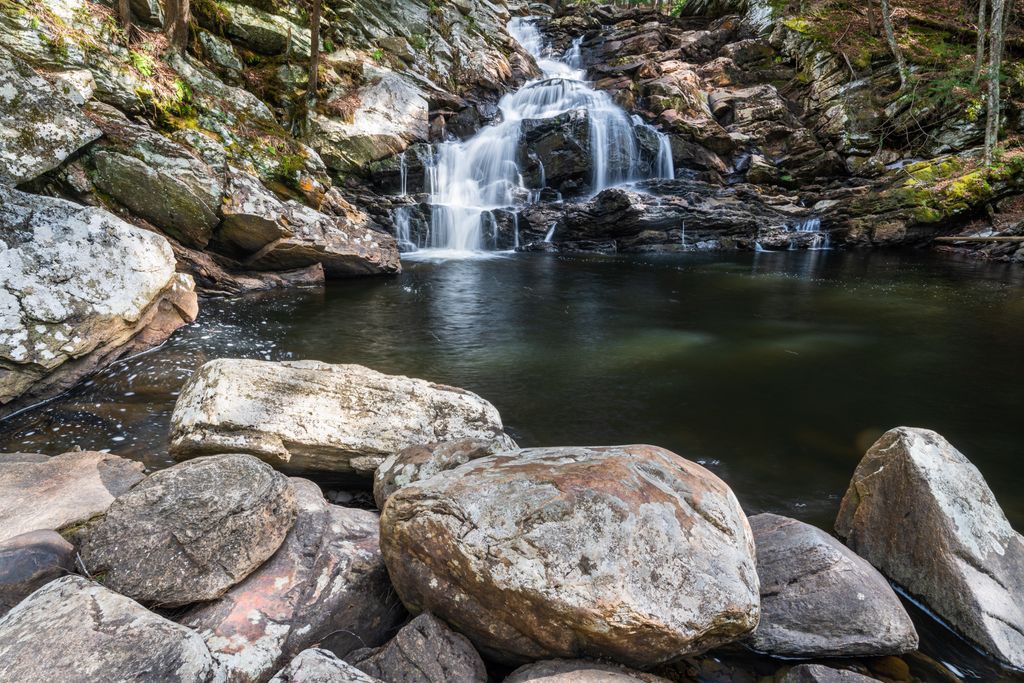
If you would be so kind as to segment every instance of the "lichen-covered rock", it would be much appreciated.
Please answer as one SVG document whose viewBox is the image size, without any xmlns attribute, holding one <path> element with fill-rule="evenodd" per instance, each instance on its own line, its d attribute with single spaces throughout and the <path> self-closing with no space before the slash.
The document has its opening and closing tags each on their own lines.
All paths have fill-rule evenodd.
<svg viewBox="0 0 1024 683">
<path fill-rule="evenodd" d="M 84 522 L 106 511 L 113 501 L 145 478 L 142 463 L 125 459 L 108 453 L 81 451 L 51 457 L 32 454 L 0 454 L 0 535 L 0 542 L 31 531 L 45 529 L 57 530 Z"/>
<path fill-rule="evenodd" d="M 466 637 L 452 631 L 441 621 L 429 613 L 424 613 L 414 619 L 400 630 L 394 638 L 383 647 L 376 649 L 364 649 L 351 653 L 346 660 L 365 673 L 385 681 L 400 681 L 404 683 L 486 683 L 488 679 L 484 662 Z"/>
<path fill-rule="evenodd" d="M 13 186 L 32 179 L 56 167 L 74 152 L 100 136 L 100 130 L 87 119 L 72 102 L 60 94 L 43 78 L 37 74 L 24 62 L 0 46 L 0 185 Z"/>
<path fill-rule="evenodd" d="M 116 499 L 101 520 L 85 529 L 81 555 L 90 574 L 103 575 L 106 586 L 143 603 L 171 607 L 217 598 L 256 569 L 280 547 L 295 518 L 295 497 L 289 480 L 258 460 L 246 455 L 222 455 L 193 460 L 155 473 L 129 492 Z"/>
<path fill-rule="evenodd" d="M 328 504 L 316 484 L 302 479 L 291 479 L 296 494 L 297 518 L 281 547 L 272 558 L 217 600 L 197 606 L 178 620 L 203 635 L 217 663 L 221 679 L 237 683 L 263 681 L 303 650 L 316 644 L 343 656 L 354 648 L 378 646 L 398 628 L 406 613 L 393 593 L 378 545 L 378 515 L 365 510 L 344 508 Z"/>
<path fill-rule="evenodd" d="M 522 666 L 505 679 L 503 683 L 667 683 L 666 679 L 650 674 L 632 670 L 612 664 L 585 660 L 546 660 Z"/>
<path fill-rule="evenodd" d="M 878 680 L 852 671 L 838 669 L 816 664 L 806 664 L 794 667 L 782 678 L 781 683 L 871 683 Z"/>
<path fill-rule="evenodd" d="M 918 638 L 912 621 L 887 581 L 871 565 L 823 531 L 797 520 L 772 514 L 760 514 L 749 519 L 757 550 L 757 564 L 761 594 L 761 621 L 748 642 L 755 650 L 776 656 L 807 659 L 833 657 L 895 655 L 917 650 Z"/>
<path fill-rule="evenodd" d="M 207 683 L 212 673 L 212 659 L 202 639 L 195 633 L 147 610 L 132 600 L 79 576 L 70 576 L 50 582 L 24 600 L 0 620 L 0 659 L 5 679 L 25 683 L 158 680 L 170 683 Z"/>
<path fill-rule="evenodd" d="M 0 187 L 0 400 L 0 417 L 30 400 L 53 396 L 83 376 L 132 351 L 139 351 L 164 341 L 175 328 L 193 320 L 198 310 L 192 278 L 176 273 L 173 252 L 163 236 L 133 227 L 104 210 Z"/>
<path fill-rule="evenodd" d="M 410 446 L 383 461 L 375 471 L 373 489 L 374 499 L 379 509 L 383 509 L 386 499 L 398 489 L 429 478 L 442 471 L 453 469 L 474 459 L 497 453 L 515 446 L 504 433 L 500 439 L 488 441 L 473 439 Z"/>
<path fill-rule="evenodd" d="M 628 665 L 643 668 L 740 639 L 755 628 L 759 614 L 758 585 L 750 529 L 732 491 L 709 471 L 666 450 L 650 446 L 530 449 L 482 458 L 397 491 L 388 499 L 381 518 L 381 547 L 396 590 L 412 612 L 430 610 L 466 636 L 485 654 L 507 663 L 549 657 L 610 657 Z"/>
<path fill-rule="evenodd" d="M 471 392 L 418 379 L 387 375 L 356 365 L 332 365 L 315 361 L 290 361 L 277 363 L 236 359 L 219 359 L 205 364 L 183 387 L 171 419 L 170 452 L 179 460 L 216 452 L 244 452 L 292 469 L 322 470 L 370 476 L 383 459 L 413 444 L 468 438 L 495 440 L 504 439 L 500 415 L 491 404 Z"/>
<path fill-rule="evenodd" d="M 220 2 L 220 6 L 226 15 L 225 33 L 246 47 L 259 53 L 267 55 L 277 55 L 288 52 L 300 58 L 309 58 L 311 41 L 309 29 L 301 27 L 287 18 L 246 4 L 230 2 Z"/>
<path fill-rule="evenodd" d="M 1024 667 L 1024 540 L 1011 526 L 979 470 L 940 435 L 930 430 L 901 427 L 886 432 L 867 452 L 857 468 L 841 504 L 835 530 L 852 549 L 925 604 L 960 633 L 997 658 L 1016 667 Z"/>
<path fill-rule="evenodd" d="M 303 651 L 275 676 L 271 679 L 270 683 L 384 683 L 379 680 L 371 677 L 345 662 L 329 651 L 321 649 L 314 648 Z"/>
<path fill-rule="evenodd" d="M 0 542 L 0 617 L 41 586 L 57 578 L 73 573 L 75 549 L 60 534 L 50 530 L 38 530 L 21 534 Z"/>
</svg>

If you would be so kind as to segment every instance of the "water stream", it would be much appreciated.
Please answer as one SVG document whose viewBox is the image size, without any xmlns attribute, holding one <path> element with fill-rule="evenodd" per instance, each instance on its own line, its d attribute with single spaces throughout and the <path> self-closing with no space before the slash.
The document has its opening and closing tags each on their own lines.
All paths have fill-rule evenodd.
<svg viewBox="0 0 1024 683">
<path fill-rule="evenodd" d="M 431 206 L 430 229 L 425 245 L 414 245 L 408 238 L 408 218 L 396 215 L 400 244 L 405 252 L 419 251 L 418 257 L 461 257 L 478 255 L 487 248 L 489 232 L 495 225 L 494 210 L 516 211 L 526 204 L 536 201 L 546 180 L 541 162 L 541 188 L 527 188 L 520 167 L 520 143 L 524 122 L 551 119 L 575 110 L 586 114 L 591 172 L 589 182 L 592 194 L 619 184 L 654 177 L 672 177 L 674 173 L 669 137 L 628 114 L 614 102 L 606 92 L 595 89 L 586 80 L 581 64 L 581 39 L 576 40 L 564 55 L 555 55 L 544 44 L 534 18 L 513 18 L 508 30 L 536 60 L 542 75 L 500 100 L 500 122 L 484 127 L 469 140 L 441 142 L 426 163 L 425 184 Z M 657 137 L 659 148 L 653 163 L 644 161 L 636 130 L 642 128 Z M 403 163 L 403 191 L 406 186 Z"/>
</svg>

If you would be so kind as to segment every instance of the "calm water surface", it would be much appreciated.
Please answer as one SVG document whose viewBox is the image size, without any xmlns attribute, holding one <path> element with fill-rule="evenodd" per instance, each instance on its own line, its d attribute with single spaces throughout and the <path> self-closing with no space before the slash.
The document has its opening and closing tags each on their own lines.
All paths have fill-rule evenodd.
<svg viewBox="0 0 1024 683">
<path fill-rule="evenodd" d="M 1024 469 L 1019 464 L 1024 416 L 1024 268 L 906 253 L 780 252 L 649 257 L 512 255 L 484 260 L 406 263 L 406 273 L 394 279 L 333 283 L 328 288 L 205 301 L 200 318 L 161 348 L 115 366 L 59 400 L 0 423 L 0 449 L 59 453 L 74 446 L 111 450 L 159 467 L 169 464 L 165 449 L 166 427 L 178 387 L 204 361 L 223 356 L 361 363 L 385 372 L 416 376 L 471 389 L 496 404 L 513 436 L 524 446 L 653 443 L 705 464 L 732 485 L 749 514 L 771 510 L 830 528 L 841 496 L 862 453 L 884 430 L 901 424 L 931 428 L 945 435 L 982 470 L 1016 528 L 1024 529 Z M 1005 678 L 936 630 L 928 635 L 933 651 L 970 677 L 992 680 Z"/>
</svg>

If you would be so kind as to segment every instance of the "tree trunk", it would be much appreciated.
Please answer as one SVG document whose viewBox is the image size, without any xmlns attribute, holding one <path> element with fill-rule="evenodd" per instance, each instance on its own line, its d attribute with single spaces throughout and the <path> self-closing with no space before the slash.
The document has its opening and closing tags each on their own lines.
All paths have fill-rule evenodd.
<svg viewBox="0 0 1024 683">
<path fill-rule="evenodd" d="M 1004 17 L 1005 5 L 1004 0 L 992 0 L 992 11 L 989 38 L 989 67 L 987 113 L 984 150 L 984 159 L 986 164 L 991 164 L 993 157 L 993 153 L 997 143 L 1000 124 L 1000 79 L 1004 41 Z"/>
<path fill-rule="evenodd" d="M 311 38 L 311 51 L 307 92 L 307 99 L 311 104 L 315 102 L 318 85 L 318 70 L 320 54 L 320 27 L 322 6 L 322 0 L 311 0 L 310 26 Z"/>
<path fill-rule="evenodd" d="M 908 67 L 901 50 L 896 39 L 891 17 L 891 10 L 889 0 L 880 0 L 883 26 L 890 49 L 896 62 L 899 73 L 901 89 L 905 86 L 908 78 Z"/>
<path fill-rule="evenodd" d="M 985 47 L 987 34 L 986 15 L 988 0 L 979 0 L 978 18 L 977 25 L 976 60 L 973 72 L 973 82 L 977 83 L 980 78 L 982 72 L 985 53 Z"/>
<path fill-rule="evenodd" d="M 867 0 L 866 5 L 869 30 L 871 36 L 877 35 L 877 28 L 876 24 L 873 4 L 873 0 Z"/>
<path fill-rule="evenodd" d="M 190 19 L 190 0 L 166 0 L 166 34 L 171 45 L 181 53 L 185 52 L 188 42 L 188 35 Z"/>
<path fill-rule="evenodd" d="M 132 41 L 132 35 L 134 30 L 132 14 L 130 4 L 130 0 L 118 0 L 117 7 L 118 18 L 124 31 L 128 41 Z"/>
</svg>

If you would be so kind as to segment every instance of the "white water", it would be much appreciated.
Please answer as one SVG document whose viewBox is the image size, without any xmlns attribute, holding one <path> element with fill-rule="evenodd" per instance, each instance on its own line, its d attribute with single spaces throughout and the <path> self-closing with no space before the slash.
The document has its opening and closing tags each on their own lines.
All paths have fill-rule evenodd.
<svg viewBox="0 0 1024 683">
<path fill-rule="evenodd" d="M 675 177 L 668 137 L 640 121 L 636 123 L 602 91 L 597 90 L 585 81 L 585 72 L 581 69 L 580 39 L 575 40 L 566 54 L 557 59 L 546 48 L 533 18 L 514 18 L 509 25 L 509 31 L 536 60 L 543 75 L 504 97 L 499 103 L 501 122 L 485 127 L 469 140 L 442 142 L 425 165 L 426 191 L 430 194 L 431 221 L 427 247 L 416 256 L 453 258 L 482 255 L 487 237 L 497 236 L 494 209 L 507 209 L 515 215 L 516 241 L 518 246 L 518 209 L 527 203 L 538 201 L 540 188 L 526 188 L 517 161 L 522 121 L 548 119 L 575 110 L 587 112 L 592 164 L 590 186 L 594 194 L 606 188 L 647 177 Z M 635 130 L 637 126 L 649 127 L 659 138 L 659 151 L 653 169 L 644 168 Z M 542 185 L 547 181 L 541 169 Z M 406 234 L 405 246 L 412 244 Z M 403 172 L 403 194 L 406 185 Z"/>
</svg>

